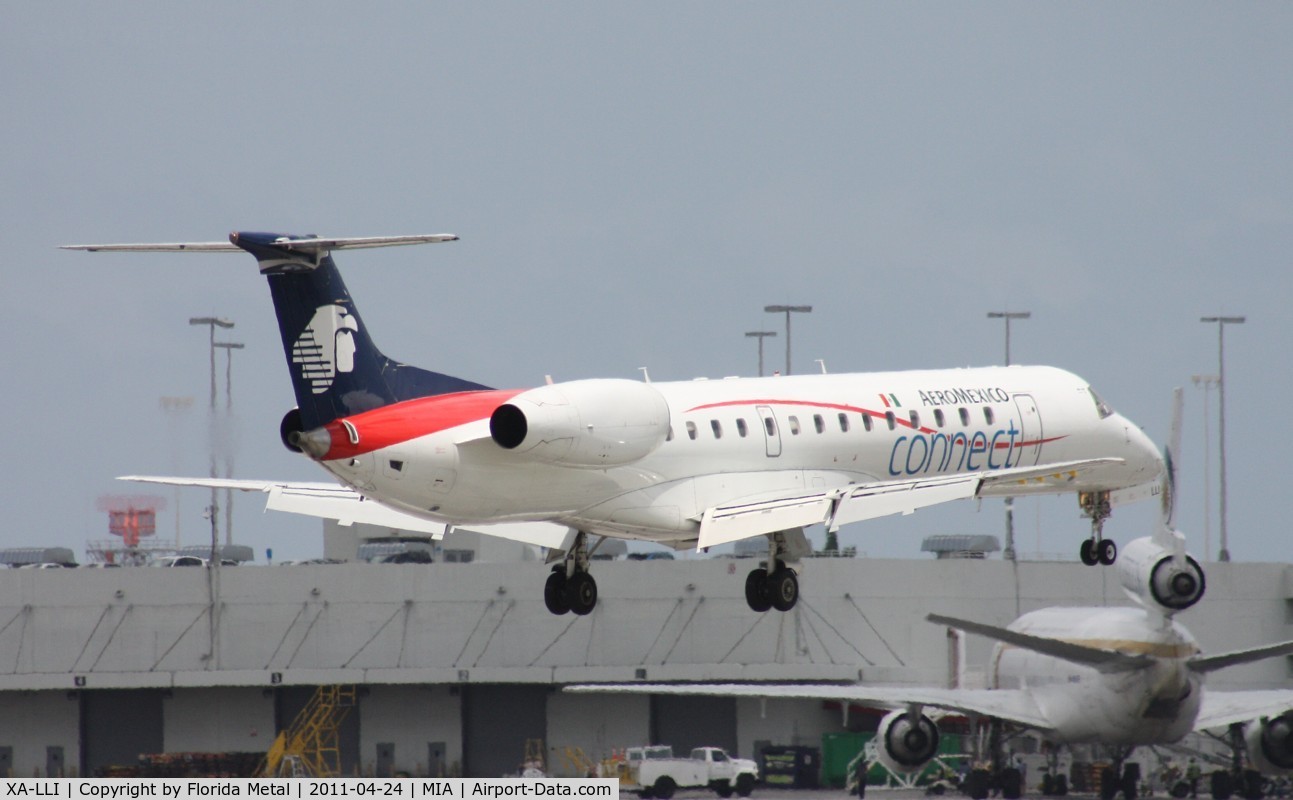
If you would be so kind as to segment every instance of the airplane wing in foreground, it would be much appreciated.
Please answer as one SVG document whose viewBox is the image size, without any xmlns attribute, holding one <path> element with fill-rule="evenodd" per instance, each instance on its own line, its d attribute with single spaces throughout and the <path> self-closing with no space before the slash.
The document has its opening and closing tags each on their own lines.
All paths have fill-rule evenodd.
<svg viewBox="0 0 1293 800">
<path fill-rule="evenodd" d="M 168 485 L 228 489 L 267 494 L 266 509 L 336 520 L 343 525 L 361 523 L 428 534 L 436 539 L 441 539 L 452 526 L 418 517 L 378 503 L 353 490 L 334 483 L 312 483 L 229 479 L 146 476 L 122 476 L 120 480 Z M 552 549 L 564 549 L 571 531 L 565 526 L 542 522 L 518 522 L 461 526 L 465 530 Z"/>
<path fill-rule="evenodd" d="M 979 495 L 984 489 L 1017 484 L 1052 486 L 1059 492 L 1080 474 L 1103 464 L 1116 463 L 1122 459 L 1100 458 L 1031 467 L 1019 467 L 979 473 L 949 475 L 877 482 L 773 496 L 761 496 L 709 508 L 703 513 L 697 548 L 701 549 L 769 533 L 817 524 L 825 524 L 831 530 L 852 522 L 896 514 L 909 514 L 920 508 Z"/>
<path fill-rule="evenodd" d="M 1205 690 L 1194 730 L 1198 731 L 1229 726 L 1235 723 L 1242 723 L 1265 717 L 1274 717 L 1293 709 L 1293 691 L 1280 690 L 1227 691 L 1219 690 Z"/>
<path fill-rule="evenodd" d="M 1024 726 L 1044 731 L 1050 730 L 1051 725 L 1028 694 L 1018 690 L 973 690 L 924 687 L 897 687 L 826 684 L 585 684 L 565 687 L 566 692 L 666 695 L 678 695 L 829 700 L 883 708 L 904 708 L 914 704 L 942 709 L 961 714 L 993 717 L 1008 720 Z"/>
</svg>

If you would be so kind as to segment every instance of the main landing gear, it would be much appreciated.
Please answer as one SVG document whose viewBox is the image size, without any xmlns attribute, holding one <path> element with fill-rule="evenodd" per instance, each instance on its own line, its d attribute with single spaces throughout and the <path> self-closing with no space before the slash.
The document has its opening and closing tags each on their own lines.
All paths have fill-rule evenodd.
<svg viewBox="0 0 1293 800">
<path fill-rule="evenodd" d="M 544 600 L 547 608 L 552 614 L 560 615 L 570 612 L 580 615 L 587 615 L 595 608 L 598 594 L 596 582 L 589 570 L 589 552 L 587 546 L 587 534 L 581 531 L 577 533 L 574 544 L 567 553 L 563 563 L 555 564 L 544 588 Z"/>
<path fill-rule="evenodd" d="M 796 570 L 786 565 L 786 559 L 791 558 L 791 543 L 787 542 L 786 531 L 769 535 L 769 558 L 765 564 L 751 571 L 746 577 L 745 594 L 748 606 L 756 612 L 765 612 L 772 608 L 783 612 L 791 610 L 797 603 L 799 592 Z"/>
<path fill-rule="evenodd" d="M 1078 496 L 1083 515 L 1091 520 L 1092 533 L 1090 539 L 1083 541 L 1079 549 L 1079 555 L 1082 562 L 1089 566 L 1114 564 L 1117 557 L 1117 542 L 1102 537 L 1103 524 L 1111 515 L 1110 493 L 1107 489 L 1091 492 L 1081 492 Z"/>
</svg>

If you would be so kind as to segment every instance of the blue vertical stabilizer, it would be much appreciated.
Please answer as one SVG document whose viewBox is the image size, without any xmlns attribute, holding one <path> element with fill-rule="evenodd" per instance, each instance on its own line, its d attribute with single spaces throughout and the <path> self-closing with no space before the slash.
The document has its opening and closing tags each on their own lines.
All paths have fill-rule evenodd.
<svg viewBox="0 0 1293 800">
<path fill-rule="evenodd" d="M 269 284 L 304 430 L 313 429 L 341 417 L 413 398 L 490 388 L 479 384 L 397 362 L 383 355 L 374 345 L 326 245 L 312 246 L 313 237 L 294 237 L 268 233 L 237 232 L 230 235 L 230 242 L 255 256 Z"/>
</svg>

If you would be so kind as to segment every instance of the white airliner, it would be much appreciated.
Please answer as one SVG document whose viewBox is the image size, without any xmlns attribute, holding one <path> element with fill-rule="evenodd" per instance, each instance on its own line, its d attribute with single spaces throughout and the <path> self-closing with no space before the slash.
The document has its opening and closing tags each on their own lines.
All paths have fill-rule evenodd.
<svg viewBox="0 0 1293 800">
<path fill-rule="evenodd" d="M 1027 613 L 1004 628 L 933 614 L 927 617 L 932 622 L 998 640 L 987 669 L 990 689 L 889 686 L 801 684 L 635 684 L 570 686 L 565 691 L 583 692 L 823 699 L 891 709 L 878 725 L 876 757 L 895 773 L 919 772 L 938 752 L 939 730 L 925 707 L 1004 720 L 1039 732 L 1046 741 L 1056 744 L 1092 742 L 1126 748 L 1176 742 L 1191 732 L 1243 724 L 1246 747 L 1254 768 L 1265 772 L 1293 770 L 1293 691 L 1203 691 L 1204 675 L 1221 668 L 1293 653 L 1293 641 L 1206 656 L 1190 632 L 1169 617 L 1175 610 L 1192 605 L 1203 593 L 1203 575 L 1192 558 L 1183 572 L 1172 569 L 1173 557 L 1148 537 L 1131 542 L 1117 565 L 1124 586 L 1143 602 L 1141 607 L 1047 608 Z"/>
<path fill-rule="evenodd" d="M 1109 408 L 1083 379 L 1057 368 L 1024 366 L 657 383 L 613 379 L 564 382 L 527 389 L 500 390 L 392 361 L 376 349 L 330 255 L 332 250 L 450 241 L 453 235 L 329 238 L 234 232 L 227 242 L 127 245 L 73 245 L 68 249 L 134 251 L 246 251 L 255 256 L 270 286 L 298 406 L 282 419 L 283 443 L 315 460 L 344 485 L 188 478 L 131 477 L 154 482 L 264 491 L 272 509 L 442 534 L 446 525 L 464 525 L 564 552 L 545 585 L 545 601 L 552 612 L 589 614 L 597 601 L 597 586 L 589 572 L 590 534 L 701 548 L 766 535 L 770 557 L 746 577 L 746 597 L 753 610 L 790 609 L 798 599 L 797 562 L 808 550 L 802 527 L 822 523 L 829 528 L 963 498 L 1076 492 L 1093 530 L 1079 552 L 1088 564 L 1115 562 L 1117 546 L 1100 532 L 1112 505 L 1151 494 L 1163 462 L 1142 430 Z"/>
</svg>

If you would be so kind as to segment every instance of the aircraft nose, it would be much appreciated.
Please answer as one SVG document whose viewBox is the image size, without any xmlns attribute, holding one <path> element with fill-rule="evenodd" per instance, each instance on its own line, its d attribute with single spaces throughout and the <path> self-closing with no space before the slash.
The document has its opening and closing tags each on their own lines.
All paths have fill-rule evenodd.
<svg viewBox="0 0 1293 800">
<path fill-rule="evenodd" d="M 1158 447 L 1139 427 L 1121 415 L 1116 415 L 1124 433 L 1127 454 L 1126 458 L 1128 465 L 1134 469 L 1138 478 L 1144 480 L 1151 480 L 1161 475 L 1165 468 L 1165 463 Z"/>
</svg>

